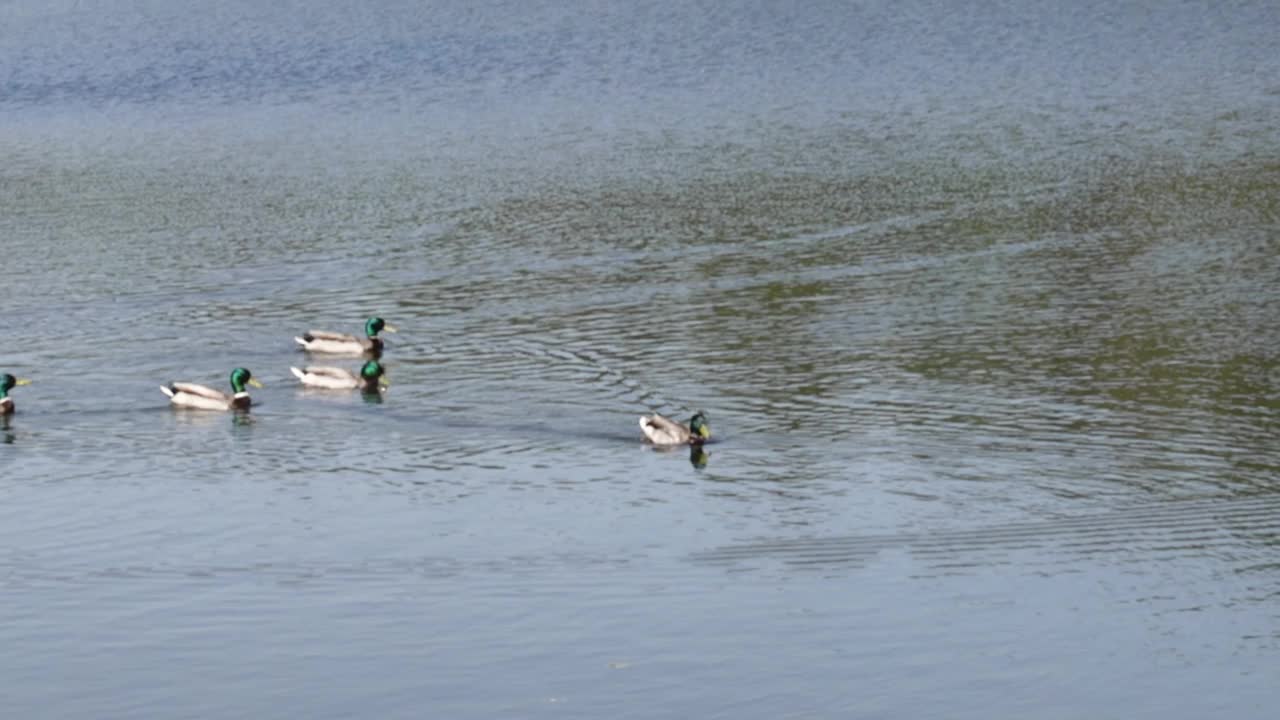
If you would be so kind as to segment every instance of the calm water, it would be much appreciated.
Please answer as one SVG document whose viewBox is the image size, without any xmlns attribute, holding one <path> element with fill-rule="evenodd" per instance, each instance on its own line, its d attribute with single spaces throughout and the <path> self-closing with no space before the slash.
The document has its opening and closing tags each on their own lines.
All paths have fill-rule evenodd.
<svg viewBox="0 0 1280 720">
<path fill-rule="evenodd" d="M 957 13 L 946 3 L 778 3 L 242 2 L 15 2 L 0 3 L 0 300 L 7 322 L 0 369 L 33 379 L 0 432 L 0 704 L 8 717 L 607 718 L 1271 718 L 1280 699 L 1280 290 L 1280 15 L 1272 5 L 985 3 Z M 356 331 L 371 313 L 399 325 L 385 358 L 392 387 L 381 400 L 299 390 L 287 368 L 307 362 L 290 338 L 309 328 Z M 172 411 L 157 386 L 176 378 L 221 386 L 237 364 L 266 382 L 249 416 Z M 703 454 L 641 445 L 635 417 L 651 409 L 683 417 L 706 410 L 717 439 Z"/>
</svg>

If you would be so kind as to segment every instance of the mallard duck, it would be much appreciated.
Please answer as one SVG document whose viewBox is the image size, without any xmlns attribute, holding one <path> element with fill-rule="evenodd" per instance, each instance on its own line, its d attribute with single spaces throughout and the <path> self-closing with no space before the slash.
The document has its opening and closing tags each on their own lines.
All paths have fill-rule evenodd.
<svg viewBox="0 0 1280 720">
<path fill-rule="evenodd" d="M 680 445 L 700 445 L 712 436 L 703 413 L 699 412 L 693 415 L 688 426 L 657 414 L 640 417 L 639 424 L 646 438 L 655 445 L 663 446 Z"/>
<path fill-rule="evenodd" d="M 336 354 L 360 354 L 367 353 L 375 355 L 380 354 L 383 348 L 383 340 L 376 335 L 382 331 L 394 333 L 397 329 L 378 317 L 371 317 L 366 321 L 365 328 L 366 337 L 362 338 L 353 335 L 323 331 L 313 330 L 293 339 L 308 352 Z"/>
<path fill-rule="evenodd" d="M 7 415 L 12 414 L 15 410 L 15 406 L 12 398 L 8 396 L 8 392 L 16 386 L 21 386 L 30 384 L 32 380 L 26 379 L 21 379 L 7 373 L 0 376 L 0 415 Z"/>
<path fill-rule="evenodd" d="M 384 378 L 385 370 L 377 360 L 369 360 L 360 368 L 359 373 L 336 367 L 310 366 L 300 370 L 294 366 L 289 369 L 305 386 L 321 388 L 345 390 L 358 388 L 365 392 L 378 392 L 381 387 L 390 383 Z"/>
<path fill-rule="evenodd" d="M 244 410 L 250 407 L 251 399 L 244 387 L 246 383 L 257 388 L 263 387 L 262 383 L 252 377 L 250 371 L 244 368 L 235 368 L 230 375 L 230 384 L 233 391 L 231 395 L 203 385 L 175 381 L 168 386 L 161 386 L 161 390 L 167 395 L 174 406 L 211 410 Z"/>
</svg>

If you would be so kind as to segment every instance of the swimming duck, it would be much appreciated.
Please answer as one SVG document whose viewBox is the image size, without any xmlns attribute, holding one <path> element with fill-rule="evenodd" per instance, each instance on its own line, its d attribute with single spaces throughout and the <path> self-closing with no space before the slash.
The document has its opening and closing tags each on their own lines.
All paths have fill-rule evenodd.
<svg viewBox="0 0 1280 720">
<path fill-rule="evenodd" d="M 376 335 L 382 331 L 394 333 L 397 329 L 378 317 L 371 317 L 366 321 L 365 328 L 366 337 L 362 338 L 353 335 L 323 331 L 313 330 L 293 339 L 308 352 L 338 354 L 358 354 L 367 353 L 375 355 L 380 354 L 383 348 L 383 340 Z"/>
<path fill-rule="evenodd" d="M 244 387 L 246 383 L 257 388 L 263 387 L 262 383 L 252 377 L 250 371 L 244 368 L 235 368 L 230 375 L 230 384 L 234 394 L 228 394 L 203 385 L 175 381 L 168 386 L 161 386 L 161 390 L 170 397 L 171 403 L 175 406 L 209 410 L 244 410 L 250 407 L 251 399 Z"/>
<path fill-rule="evenodd" d="M 7 373 L 0 376 L 0 415 L 7 415 L 12 414 L 15 410 L 15 406 L 12 398 L 8 396 L 8 391 L 17 386 L 29 385 L 32 381 L 28 379 L 21 379 Z"/>
<path fill-rule="evenodd" d="M 337 367 L 317 366 L 309 366 L 301 370 L 295 367 L 289 369 L 305 386 L 321 388 L 346 390 L 359 388 L 363 392 L 378 392 L 381 387 L 390 383 L 384 378 L 385 370 L 377 360 L 368 360 L 360 369 L 358 373 Z"/>
<path fill-rule="evenodd" d="M 693 415 L 688 426 L 657 414 L 640 417 L 639 424 L 646 438 L 655 445 L 663 446 L 680 445 L 700 445 L 712 436 L 703 413 L 699 412 Z"/>
</svg>

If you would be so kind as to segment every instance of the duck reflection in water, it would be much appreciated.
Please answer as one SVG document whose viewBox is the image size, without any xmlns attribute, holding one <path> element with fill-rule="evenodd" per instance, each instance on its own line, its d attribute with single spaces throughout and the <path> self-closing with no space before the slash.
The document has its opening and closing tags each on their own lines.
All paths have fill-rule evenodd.
<svg viewBox="0 0 1280 720">
<path fill-rule="evenodd" d="M 248 432 L 248 429 L 253 427 L 254 423 L 256 422 L 256 418 L 250 414 L 245 412 L 237 412 L 232 415 L 231 422 L 233 430 L 238 435 L 244 432 Z"/>
<path fill-rule="evenodd" d="M 702 444 L 696 445 L 687 446 L 689 463 L 696 469 L 702 470 L 707 466 L 710 455 Z M 651 449 L 656 452 L 667 454 L 674 454 L 685 448 L 678 446 L 653 446 Z"/>
<path fill-rule="evenodd" d="M 689 459 L 692 466 L 696 469 L 704 469 L 707 465 L 710 455 L 702 445 L 690 445 Z"/>
</svg>

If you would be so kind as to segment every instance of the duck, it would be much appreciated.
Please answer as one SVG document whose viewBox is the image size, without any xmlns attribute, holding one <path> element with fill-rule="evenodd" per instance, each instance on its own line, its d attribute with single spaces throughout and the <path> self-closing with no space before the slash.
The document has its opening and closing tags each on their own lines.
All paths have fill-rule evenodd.
<svg viewBox="0 0 1280 720">
<path fill-rule="evenodd" d="M 393 333 L 398 330 L 379 317 L 369 317 L 365 324 L 365 338 L 352 335 L 325 331 L 311 330 L 293 339 L 305 350 L 309 352 L 335 354 L 366 354 L 379 355 L 383 349 L 383 340 L 376 335 L 382 331 Z"/>
<path fill-rule="evenodd" d="M 385 377 L 385 368 L 376 360 L 366 361 L 357 373 L 342 368 L 325 366 L 309 366 L 302 369 L 291 367 L 291 371 L 304 386 L 338 390 L 359 389 L 363 392 L 375 393 L 390 383 Z"/>
<path fill-rule="evenodd" d="M 658 414 L 653 414 L 640 417 L 639 424 L 646 438 L 655 446 L 701 445 L 712 436 L 704 414 L 698 411 L 692 417 L 688 426 Z"/>
<path fill-rule="evenodd" d="M 229 378 L 233 394 L 228 394 L 203 385 L 183 382 L 174 382 L 167 386 L 161 386 L 161 390 L 169 397 L 172 405 L 179 407 L 219 411 L 236 410 L 247 410 L 251 404 L 251 399 L 244 387 L 246 383 L 259 389 L 264 385 L 253 377 L 248 369 L 240 367 L 232 371 Z"/>
<path fill-rule="evenodd" d="M 30 384 L 31 380 L 23 378 L 18 378 L 11 374 L 6 373 L 0 376 L 0 416 L 8 415 L 15 412 L 15 406 L 12 398 L 8 396 L 8 392 L 16 386 L 21 386 Z"/>
</svg>

